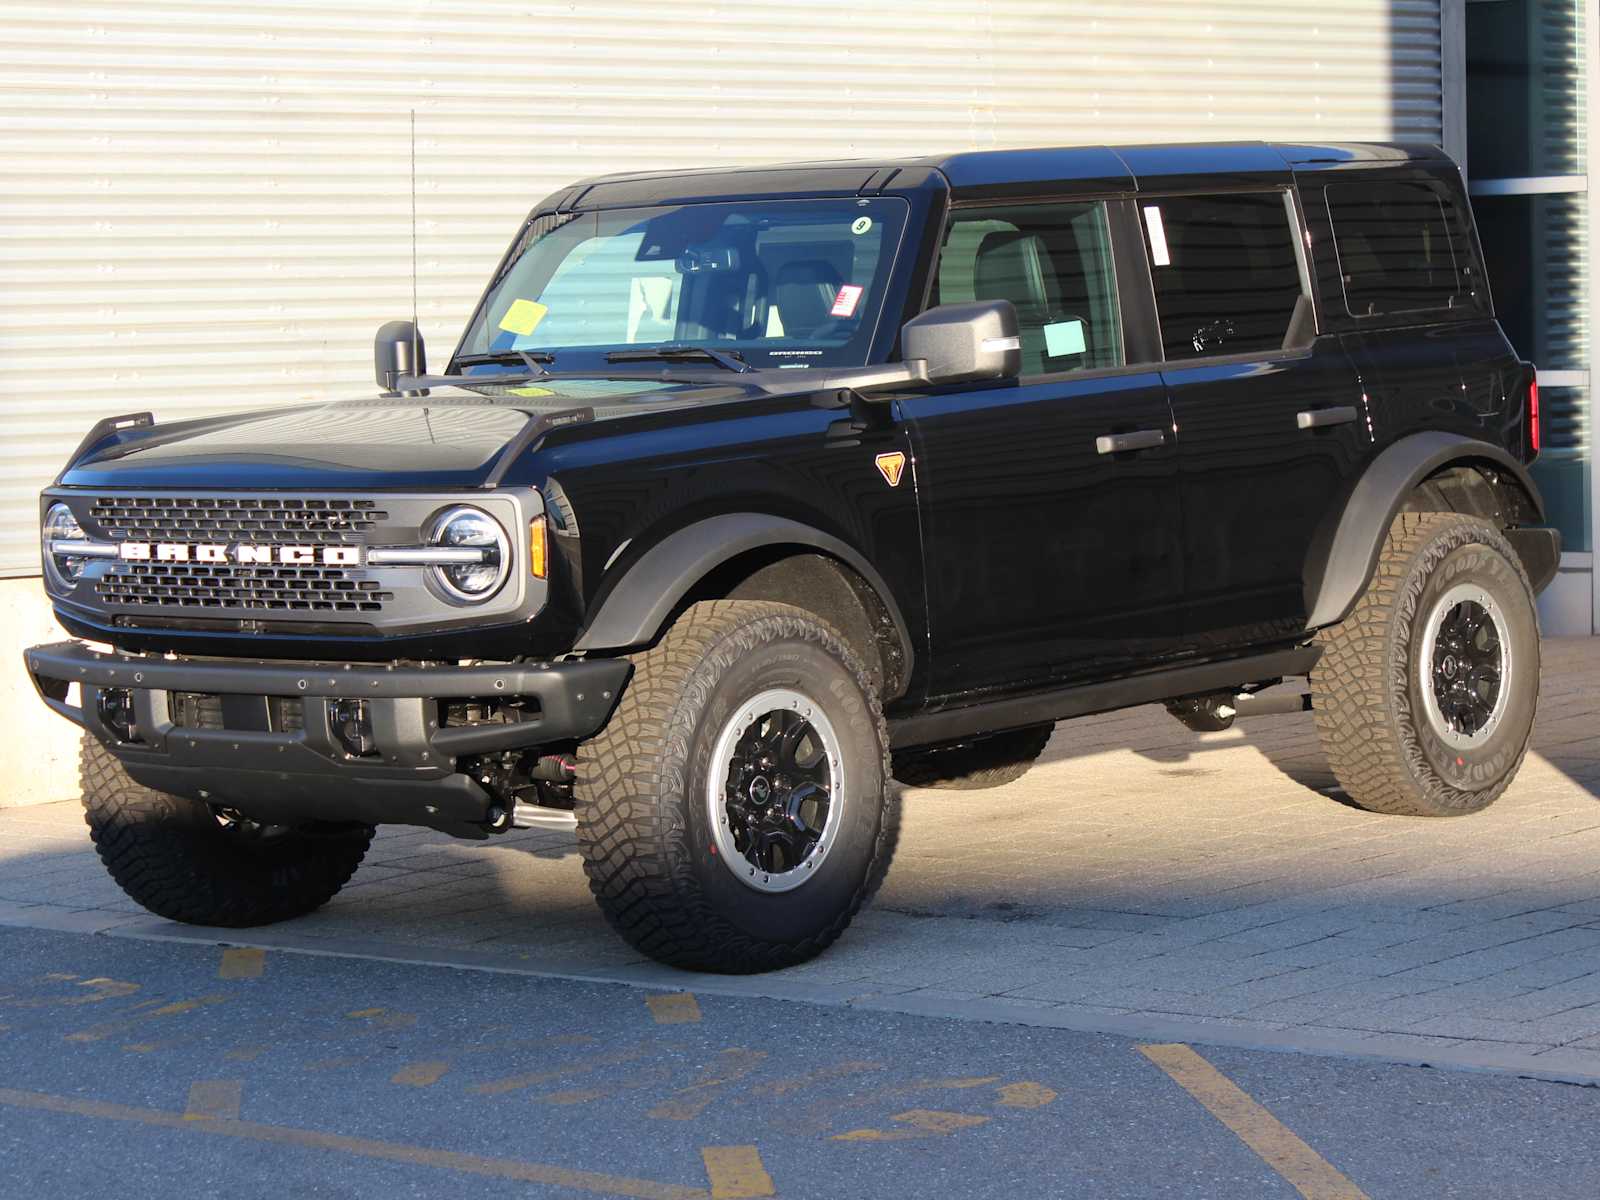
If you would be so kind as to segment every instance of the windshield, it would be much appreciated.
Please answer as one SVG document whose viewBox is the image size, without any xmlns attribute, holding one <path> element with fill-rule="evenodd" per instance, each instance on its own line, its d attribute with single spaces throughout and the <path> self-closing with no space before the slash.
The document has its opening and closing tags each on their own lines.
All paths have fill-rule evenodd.
<svg viewBox="0 0 1600 1200">
<path fill-rule="evenodd" d="M 737 355 L 754 367 L 863 365 L 906 218 L 907 206 L 900 198 L 852 198 L 706 203 L 543 216 L 531 224 L 464 340 L 461 356 L 527 351 L 554 354 L 557 371 L 608 352 L 671 345 L 701 346 Z"/>
</svg>

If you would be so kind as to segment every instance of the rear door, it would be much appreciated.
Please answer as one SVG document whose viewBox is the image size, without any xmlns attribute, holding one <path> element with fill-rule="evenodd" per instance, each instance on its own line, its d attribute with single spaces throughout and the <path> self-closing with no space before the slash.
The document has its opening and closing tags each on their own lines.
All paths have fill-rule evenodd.
<svg viewBox="0 0 1600 1200">
<path fill-rule="evenodd" d="M 1073 199 L 959 206 L 951 212 L 931 304 L 1006 298 L 1018 311 L 1023 353 L 1022 377 L 1002 383 L 946 388 L 902 402 L 912 428 L 929 586 L 932 698 L 1039 685 L 1047 680 L 1105 675 L 1176 652 L 1180 595 L 1177 461 L 1165 388 L 1157 364 L 1129 367 L 1113 260 L 1112 223 L 1106 201 Z"/>
<path fill-rule="evenodd" d="M 1337 336 L 1317 336 L 1306 257 L 1292 187 L 1140 195 L 1139 203 L 1165 358 L 1163 372 L 1177 431 L 1185 593 L 1181 628 L 1185 650 L 1206 655 L 1292 638 L 1306 626 L 1305 568 L 1309 548 L 1370 453 L 1371 439 L 1359 379 Z"/>
</svg>

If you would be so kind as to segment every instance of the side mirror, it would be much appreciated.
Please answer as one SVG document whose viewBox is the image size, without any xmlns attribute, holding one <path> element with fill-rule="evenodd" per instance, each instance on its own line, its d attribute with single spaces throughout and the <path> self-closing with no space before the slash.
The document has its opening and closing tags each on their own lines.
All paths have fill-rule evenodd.
<svg viewBox="0 0 1600 1200">
<path fill-rule="evenodd" d="M 411 321 L 391 321 L 381 326 L 375 338 L 374 357 L 376 382 L 389 394 L 396 394 L 401 376 L 420 376 L 426 374 L 426 360 L 425 347 L 421 334 Z"/>
<path fill-rule="evenodd" d="M 941 305 L 922 313 L 905 324 L 902 331 L 902 358 L 907 362 L 923 360 L 927 382 L 945 383 L 1016 378 L 1021 372 L 1021 351 L 1018 320 L 1014 305 L 1006 299 Z"/>
</svg>

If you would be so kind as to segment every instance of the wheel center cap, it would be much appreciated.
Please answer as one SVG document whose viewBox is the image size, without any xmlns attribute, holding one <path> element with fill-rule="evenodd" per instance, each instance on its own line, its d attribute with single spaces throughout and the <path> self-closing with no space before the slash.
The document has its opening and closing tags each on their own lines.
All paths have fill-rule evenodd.
<svg viewBox="0 0 1600 1200">
<path fill-rule="evenodd" d="M 1458 663 L 1454 655 L 1446 655 L 1441 664 L 1441 670 L 1444 676 L 1448 679 L 1454 679 L 1458 668 Z"/>
<path fill-rule="evenodd" d="M 749 794 L 753 802 L 758 805 L 765 805 L 771 796 L 772 786 L 769 780 L 764 776 L 758 775 L 749 783 Z"/>
</svg>

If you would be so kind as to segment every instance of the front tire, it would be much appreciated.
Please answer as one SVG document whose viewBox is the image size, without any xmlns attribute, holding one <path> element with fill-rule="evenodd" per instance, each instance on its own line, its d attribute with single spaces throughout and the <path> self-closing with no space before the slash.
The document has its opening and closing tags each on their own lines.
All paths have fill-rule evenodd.
<svg viewBox="0 0 1600 1200">
<path fill-rule="evenodd" d="M 635 948 L 668 965 L 726 973 L 752 973 L 796 964 L 819 954 L 841 934 L 887 870 L 896 827 L 895 796 L 887 785 L 887 732 L 868 672 L 840 634 L 802 609 L 769 602 L 719 601 L 691 605 L 656 646 L 635 656 L 633 677 L 605 730 L 580 748 L 575 795 L 579 845 L 593 894 L 612 927 Z"/>
<path fill-rule="evenodd" d="M 1530 583 L 1512 547 L 1496 527 L 1479 518 L 1452 513 L 1402 513 L 1392 525 L 1370 585 L 1346 620 L 1320 633 L 1322 654 L 1310 677 L 1315 721 L 1332 770 L 1352 802 L 1373 812 L 1417 816 L 1457 816 L 1480 811 L 1500 796 L 1516 775 L 1528 747 L 1538 702 L 1540 653 L 1537 613 Z"/>
<path fill-rule="evenodd" d="M 353 875 L 369 846 L 375 830 L 365 825 L 316 835 L 281 827 L 265 827 L 217 812 L 204 802 L 148 789 L 131 779 L 111 752 L 93 737 L 84 734 L 80 750 L 80 776 L 85 817 L 99 857 L 122 891 L 155 915 L 189 924 L 243 928 L 274 923 L 309 913 L 331 899 Z"/>
</svg>

